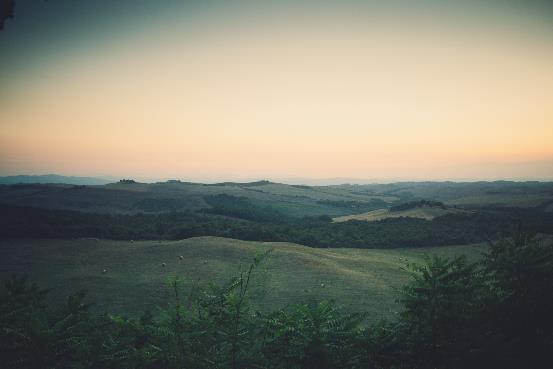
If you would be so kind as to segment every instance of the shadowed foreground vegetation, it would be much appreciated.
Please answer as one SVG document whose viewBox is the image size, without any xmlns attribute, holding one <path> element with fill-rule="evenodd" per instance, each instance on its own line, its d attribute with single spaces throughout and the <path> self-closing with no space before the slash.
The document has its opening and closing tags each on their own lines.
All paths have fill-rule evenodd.
<svg viewBox="0 0 553 369">
<path fill-rule="evenodd" d="M 130 319 L 119 316 L 92 314 L 83 293 L 72 294 L 65 302 L 48 306 L 45 302 L 46 291 L 15 277 L 6 282 L 0 302 L 0 366 L 8 368 L 395 368 L 549 368 L 553 358 L 553 246 L 537 242 L 523 234 L 492 244 L 482 260 L 473 263 L 462 257 L 449 258 L 436 256 L 427 259 L 426 264 L 413 267 L 412 280 L 403 288 L 401 297 L 402 311 L 396 319 L 369 324 L 366 314 L 344 314 L 328 301 L 295 305 L 265 313 L 255 311 L 249 301 L 249 289 L 263 255 L 257 256 L 251 265 L 225 284 L 184 290 L 178 279 L 171 281 L 169 287 L 174 303 L 155 314 L 145 313 L 140 319 Z"/>
</svg>

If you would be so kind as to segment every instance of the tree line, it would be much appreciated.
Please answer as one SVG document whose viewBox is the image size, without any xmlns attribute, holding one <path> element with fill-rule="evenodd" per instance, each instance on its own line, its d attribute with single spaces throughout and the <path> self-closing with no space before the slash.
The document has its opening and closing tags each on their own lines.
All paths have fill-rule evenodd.
<svg viewBox="0 0 553 369">
<path fill-rule="evenodd" d="M 329 216 L 289 218 L 271 209 L 242 204 L 240 200 L 231 197 L 212 200 L 215 206 L 211 209 L 199 212 L 186 212 L 174 211 L 157 214 L 101 214 L 0 205 L 0 238 L 26 237 L 49 238 L 70 238 L 89 237 L 128 240 L 132 239 L 155 240 L 164 239 L 171 240 L 202 236 L 214 236 L 234 238 L 244 240 L 290 242 L 315 247 L 395 248 L 400 247 L 422 247 L 464 244 L 495 239 L 521 223 L 527 231 L 547 233 L 553 229 L 553 214 L 533 209 L 503 208 L 489 208 L 466 214 L 450 214 L 438 217 L 431 221 L 413 218 L 390 218 L 375 222 L 357 221 L 334 223 Z"/>
</svg>

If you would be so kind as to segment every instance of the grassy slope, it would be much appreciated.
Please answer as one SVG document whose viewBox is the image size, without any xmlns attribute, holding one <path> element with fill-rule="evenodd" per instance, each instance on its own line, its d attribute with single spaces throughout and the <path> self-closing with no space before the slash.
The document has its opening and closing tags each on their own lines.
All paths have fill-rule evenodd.
<svg viewBox="0 0 553 369">
<path fill-rule="evenodd" d="M 257 250 L 275 249 L 255 279 L 252 293 L 256 306 L 262 309 L 279 307 L 291 303 L 322 299 L 333 299 L 347 311 L 369 311 L 374 319 L 392 315 L 397 309 L 396 299 L 398 290 L 410 277 L 404 269 L 406 262 L 421 262 L 425 253 L 452 254 L 465 254 L 474 260 L 486 246 L 476 245 L 415 249 L 375 250 L 345 249 L 315 249 L 294 244 L 253 242 L 211 237 L 201 237 L 186 240 L 165 242 L 149 241 L 131 242 L 127 241 L 63 240 L 0 240 L 0 277 L 4 278 L 12 273 L 26 273 L 43 287 L 52 288 L 51 298 L 60 298 L 73 291 L 86 288 L 91 299 L 97 302 L 97 310 L 130 314 L 134 315 L 168 302 L 170 297 L 166 284 L 171 277 L 178 275 L 186 280 L 188 286 L 194 282 L 224 281 L 238 271 L 241 266 L 246 267 Z"/>
</svg>

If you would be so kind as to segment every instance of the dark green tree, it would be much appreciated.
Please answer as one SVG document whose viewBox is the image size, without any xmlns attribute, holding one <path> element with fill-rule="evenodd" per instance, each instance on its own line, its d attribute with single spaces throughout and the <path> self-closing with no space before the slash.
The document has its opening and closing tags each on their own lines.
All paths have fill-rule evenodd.
<svg viewBox="0 0 553 369">
<path fill-rule="evenodd" d="M 495 351 L 492 355 L 503 368 L 550 368 L 553 361 L 553 246 L 528 233 L 520 232 L 511 237 L 491 243 L 489 251 L 485 256 L 484 264 L 496 297 L 494 301 L 488 305 L 489 312 L 487 321 L 490 326 Z"/>
</svg>

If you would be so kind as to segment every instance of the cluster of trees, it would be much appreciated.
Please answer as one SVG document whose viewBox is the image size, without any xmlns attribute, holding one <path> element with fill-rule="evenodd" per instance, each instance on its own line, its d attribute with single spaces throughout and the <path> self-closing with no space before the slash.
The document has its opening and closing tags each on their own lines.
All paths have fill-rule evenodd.
<svg viewBox="0 0 553 369">
<path fill-rule="evenodd" d="M 28 237 L 67 238 L 90 237 L 112 239 L 181 239 L 199 236 L 218 236 L 246 240 L 292 242 L 314 247 L 390 248 L 452 245 L 486 241 L 505 233 L 521 222 L 528 231 L 548 233 L 553 229 L 553 213 L 540 212 L 533 209 L 501 209 L 481 211 L 471 214 L 450 214 L 436 218 L 432 221 L 412 218 L 391 218 L 376 222 L 356 221 L 333 223 L 328 216 L 288 219 L 272 209 L 250 206 L 235 198 L 214 197 L 214 214 L 191 212 L 173 212 L 158 214 L 98 214 L 0 205 L 0 237 Z"/>
<path fill-rule="evenodd" d="M 291 215 L 287 212 L 278 210 L 269 205 L 260 205 L 254 200 L 241 196 L 236 196 L 225 194 L 219 194 L 217 195 L 203 196 L 203 200 L 211 207 L 200 210 L 204 213 L 222 215 L 235 218 L 260 222 L 285 223 L 293 223 L 298 221 L 298 217 Z M 378 198 L 367 202 L 361 201 L 327 200 L 320 200 L 315 203 L 339 209 L 347 210 L 348 213 L 357 212 L 364 212 L 382 208 L 387 206 L 388 204 Z M 302 198 L 310 198 L 300 195 L 296 195 L 293 197 Z M 307 187 L 301 185 L 294 186 Z"/>
<path fill-rule="evenodd" d="M 264 207 L 258 206 L 253 203 L 246 197 L 239 197 L 226 194 L 217 194 L 219 195 L 204 196 L 204 200 L 212 208 L 202 209 L 203 213 L 222 215 L 242 219 L 263 222 L 281 222 L 289 218 L 274 208 L 268 206 Z"/>
<path fill-rule="evenodd" d="M 138 201 L 133 204 L 132 208 L 144 212 L 153 213 L 158 212 L 177 211 L 181 209 L 186 208 L 187 204 L 186 200 L 178 198 L 145 198 Z"/>
<path fill-rule="evenodd" d="M 368 202 L 355 201 L 335 200 L 323 200 L 317 201 L 317 203 L 343 209 L 354 210 L 357 212 L 367 212 L 369 211 L 387 207 L 389 204 L 380 199 L 373 199 Z"/>
<path fill-rule="evenodd" d="M 294 305 L 268 313 L 254 311 L 248 301 L 248 286 L 263 255 L 255 258 L 251 266 L 223 286 L 212 286 L 183 293 L 176 278 L 170 284 L 174 297 L 172 305 L 155 315 L 147 313 L 138 319 L 92 314 L 82 292 L 71 296 L 61 306 L 49 307 L 44 303 L 45 291 L 21 279 L 13 278 L 7 281 L 0 300 L 0 366 L 7 368 L 245 368 L 321 369 L 330 368 L 430 369 L 501 368 L 550 368 L 553 357 L 553 249 L 523 234 L 492 245 L 481 262 L 471 264 L 461 257 L 450 259 L 438 257 L 428 258 L 426 265 L 413 267 L 413 280 L 403 289 L 401 297 L 402 309 L 396 320 L 370 323 L 366 314 L 344 314 L 332 302 Z"/>
<path fill-rule="evenodd" d="M 446 208 L 445 204 L 439 201 L 426 200 L 422 199 L 424 200 L 413 201 L 397 205 L 390 207 L 391 212 L 392 211 L 398 211 L 407 210 L 419 207 L 438 207 L 443 209 L 447 209 Z"/>
</svg>

